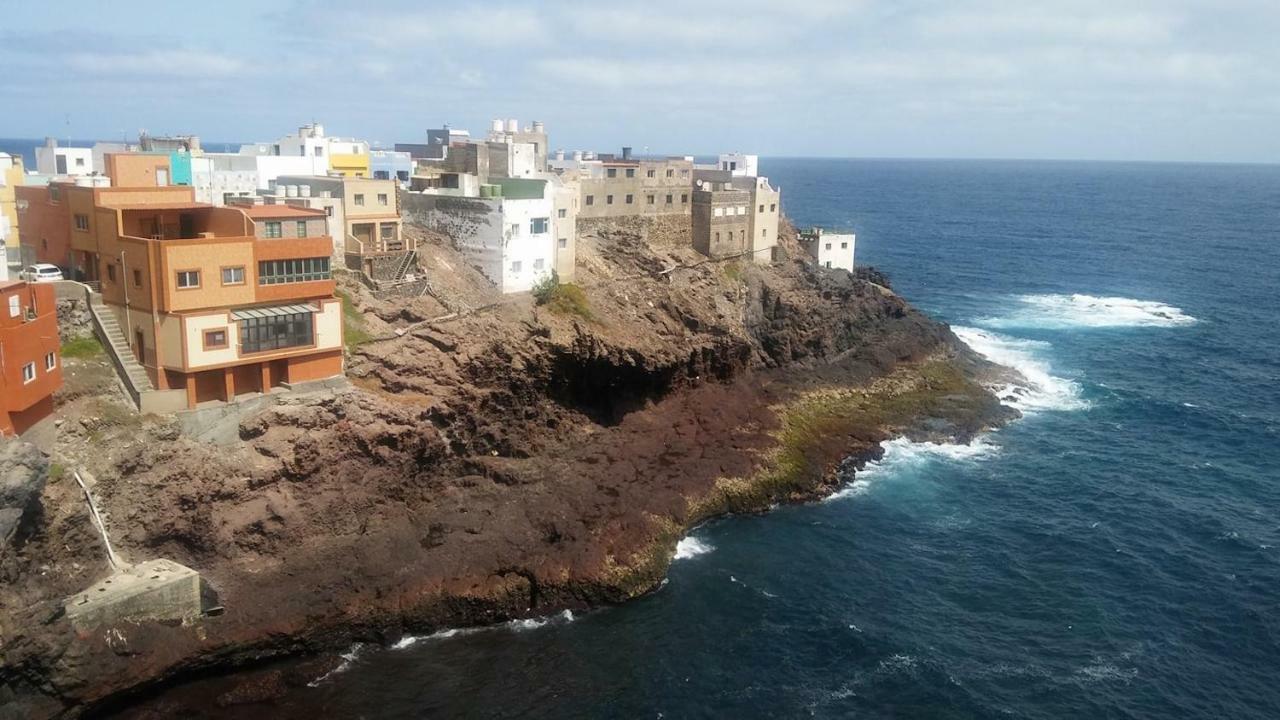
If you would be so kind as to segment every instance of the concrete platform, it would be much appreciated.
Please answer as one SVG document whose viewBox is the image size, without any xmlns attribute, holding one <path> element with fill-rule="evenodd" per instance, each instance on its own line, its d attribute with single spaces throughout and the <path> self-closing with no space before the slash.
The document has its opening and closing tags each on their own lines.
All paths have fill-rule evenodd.
<svg viewBox="0 0 1280 720">
<path fill-rule="evenodd" d="M 199 616 L 202 611 L 200 575 L 195 571 L 171 560 L 156 559 L 118 570 L 109 577 L 96 583 L 86 591 L 70 597 L 65 602 L 66 614 L 78 627 L 92 627 L 124 620 L 182 620 Z"/>
</svg>

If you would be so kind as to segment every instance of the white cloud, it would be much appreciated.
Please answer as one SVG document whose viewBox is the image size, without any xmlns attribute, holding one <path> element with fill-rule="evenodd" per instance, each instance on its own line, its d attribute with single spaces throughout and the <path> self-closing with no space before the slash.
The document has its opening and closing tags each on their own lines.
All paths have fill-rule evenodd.
<svg viewBox="0 0 1280 720">
<path fill-rule="evenodd" d="M 241 59 L 220 53 L 181 49 L 155 49 L 135 52 L 74 52 L 65 59 L 69 70 L 89 75 L 110 76 L 145 76 L 178 77 L 195 79 L 206 78 L 226 78 L 244 70 L 248 67 Z"/>
</svg>

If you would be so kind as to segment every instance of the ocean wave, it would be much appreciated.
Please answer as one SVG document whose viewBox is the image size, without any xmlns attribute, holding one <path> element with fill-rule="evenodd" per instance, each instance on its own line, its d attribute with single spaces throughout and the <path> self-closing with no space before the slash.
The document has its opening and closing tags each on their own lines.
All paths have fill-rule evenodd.
<svg viewBox="0 0 1280 720">
<path fill-rule="evenodd" d="M 308 683 L 308 687 L 317 687 L 330 677 L 347 671 L 357 660 L 365 647 L 363 643 L 355 643 L 346 652 L 339 655 L 343 661 L 331 670 L 317 677 Z"/>
<path fill-rule="evenodd" d="M 1033 294 L 1017 296 L 1018 308 L 1008 315 L 984 318 L 977 322 L 983 326 L 1002 329 L 1013 328 L 1043 328 L 1048 329 L 1134 327 L 1179 327 L 1197 323 L 1198 319 L 1185 313 L 1180 308 L 1159 302 L 1120 297 L 1101 297 L 1083 294 Z"/>
<path fill-rule="evenodd" d="M 968 444 L 923 442 L 913 441 L 906 438 L 896 438 L 883 443 L 884 455 L 878 460 L 870 462 L 854 475 L 853 479 L 840 490 L 828 497 L 827 501 L 859 496 L 867 492 L 879 476 L 921 466 L 927 463 L 938 461 L 971 461 L 990 456 L 998 452 L 999 448 L 984 435 L 976 438 Z"/>
<path fill-rule="evenodd" d="M 1090 405 L 1082 397 L 1081 387 L 1076 381 L 1052 375 L 1048 364 L 1036 355 L 1051 346 L 1046 342 L 1016 338 L 976 328 L 958 326 L 952 328 L 954 333 L 973 350 L 994 363 L 1016 370 L 1022 376 L 991 388 L 1002 401 L 1024 413 L 1053 410 L 1063 411 L 1085 409 Z"/>
<path fill-rule="evenodd" d="M 693 536 L 687 536 L 681 539 L 677 545 L 673 559 L 678 560 L 689 559 L 712 552 L 715 547 Z"/>
<path fill-rule="evenodd" d="M 406 635 L 388 647 L 392 650 L 403 650 L 425 641 L 440 640 L 498 629 L 504 629 L 519 632 L 540 628 L 552 623 L 565 624 L 572 622 L 577 619 L 571 610 L 567 609 L 553 615 L 540 617 L 512 620 L 499 625 L 444 629 L 427 635 Z M 340 667 L 335 672 L 345 669 Z"/>
</svg>

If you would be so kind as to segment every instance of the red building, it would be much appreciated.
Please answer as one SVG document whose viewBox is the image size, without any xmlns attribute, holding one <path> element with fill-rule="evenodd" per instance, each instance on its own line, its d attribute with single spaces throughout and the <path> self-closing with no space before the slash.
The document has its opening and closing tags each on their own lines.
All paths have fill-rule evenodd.
<svg viewBox="0 0 1280 720">
<path fill-rule="evenodd" d="M 0 281 L 0 435 L 20 434 L 53 412 L 53 393 L 62 385 L 62 374 L 54 287 L 50 284 L 34 284 L 23 281 Z"/>
</svg>

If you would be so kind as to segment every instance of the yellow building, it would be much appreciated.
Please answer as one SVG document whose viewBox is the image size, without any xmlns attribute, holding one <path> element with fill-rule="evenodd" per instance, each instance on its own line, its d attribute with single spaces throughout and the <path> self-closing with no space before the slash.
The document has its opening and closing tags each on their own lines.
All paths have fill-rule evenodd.
<svg viewBox="0 0 1280 720">
<path fill-rule="evenodd" d="M 371 177 L 370 164 L 370 155 L 366 152 L 361 153 L 332 153 L 329 157 L 330 171 L 344 177 L 359 178 L 366 178 Z M 340 146 L 339 141 L 331 142 L 330 148 Z"/>
<path fill-rule="evenodd" d="M 25 172 L 22 157 L 0 152 L 0 217 L 5 219 L 0 221 L 0 234 L 8 251 L 8 258 L 16 263 L 19 256 L 18 216 L 16 203 L 15 188 L 22 185 Z"/>
</svg>

